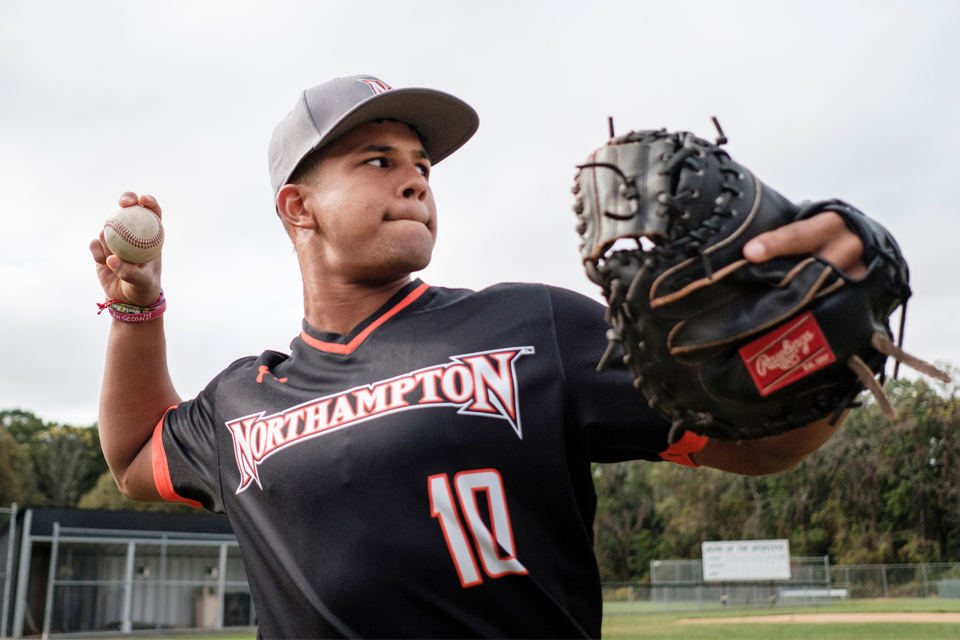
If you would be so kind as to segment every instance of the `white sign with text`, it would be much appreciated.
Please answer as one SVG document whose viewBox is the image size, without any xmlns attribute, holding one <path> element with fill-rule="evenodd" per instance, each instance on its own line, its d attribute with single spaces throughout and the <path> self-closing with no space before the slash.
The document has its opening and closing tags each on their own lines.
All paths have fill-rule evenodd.
<svg viewBox="0 0 960 640">
<path fill-rule="evenodd" d="M 791 576 L 790 556 L 788 540 L 773 540 L 717 541 L 702 543 L 702 564 L 704 581 L 769 580 L 788 580 Z"/>
</svg>

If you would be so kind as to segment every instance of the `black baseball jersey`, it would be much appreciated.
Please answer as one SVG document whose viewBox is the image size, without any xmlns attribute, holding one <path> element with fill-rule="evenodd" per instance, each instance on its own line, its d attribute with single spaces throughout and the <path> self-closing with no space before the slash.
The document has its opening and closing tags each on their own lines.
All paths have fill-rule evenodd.
<svg viewBox="0 0 960 640">
<path fill-rule="evenodd" d="M 670 459 L 684 464 L 707 440 L 691 434 L 668 449 L 668 424 L 649 408 L 626 369 L 594 370 L 606 344 L 602 306 L 576 293 L 541 285 L 504 284 L 478 292 L 432 287 L 415 280 L 346 336 L 319 331 L 306 324 L 287 355 L 271 351 L 233 363 L 196 398 L 168 411 L 154 433 L 154 473 L 161 495 L 227 514 L 238 538 L 264 637 L 599 637 L 602 611 L 598 570 L 592 547 L 595 502 L 589 462 Z"/>
</svg>

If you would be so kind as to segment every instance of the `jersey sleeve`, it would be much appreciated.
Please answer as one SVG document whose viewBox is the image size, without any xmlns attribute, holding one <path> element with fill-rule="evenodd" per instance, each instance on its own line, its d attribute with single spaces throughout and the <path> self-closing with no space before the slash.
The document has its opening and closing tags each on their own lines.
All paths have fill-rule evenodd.
<svg viewBox="0 0 960 640">
<path fill-rule="evenodd" d="M 587 447 L 591 462 L 615 462 L 637 459 L 657 461 L 666 460 L 689 466 L 698 466 L 689 459 L 690 453 L 700 450 L 707 443 L 707 438 L 688 432 L 678 442 L 668 446 L 667 439 L 670 423 L 650 407 L 640 391 L 634 387 L 632 376 L 620 357 L 614 357 L 605 371 L 597 372 L 596 368 L 606 348 L 606 332 L 609 327 L 604 318 L 604 306 L 582 295 L 563 289 L 548 287 L 566 394 L 565 407 L 569 429 L 573 430 L 579 443 Z"/>
<path fill-rule="evenodd" d="M 167 500 L 183 502 L 195 507 L 203 507 L 216 513 L 223 513 L 223 504 L 220 485 L 219 446 L 216 425 L 215 399 L 218 385 L 223 374 L 216 378 L 195 398 L 169 409 L 156 427 L 152 441 L 152 462 L 155 484 L 162 497 Z"/>
</svg>

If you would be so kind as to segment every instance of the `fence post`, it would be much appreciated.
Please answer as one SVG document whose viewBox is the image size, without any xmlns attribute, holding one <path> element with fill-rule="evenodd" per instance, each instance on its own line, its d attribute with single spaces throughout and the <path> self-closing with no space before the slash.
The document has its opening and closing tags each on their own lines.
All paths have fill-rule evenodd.
<svg viewBox="0 0 960 640">
<path fill-rule="evenodd" d="M 48 640 L 52 620 L 53 610 L 54 584 L 56 577 L 56 567 L 58 560 L 59 545 L 60 523 L 54 521 L 53 528 L 53 534 L 45 602 L 44 619 L 43 621 L 42 640 Z"/>
<path fill-rule="evenodd" d="M 849 566 L 845 566 L 845 575 L 846 587 L 848 595 L 852 598 L 852 595 L 850 579 L 850 571 Z"/>
<path fill-rule="evenodd" d="M 631 583 L 628 587 L 628 612 L 632 612 L 633 608 L 634 592 L 634 588 Z"/>
<path fill-rule="evenodd" d="M 5 569 L 2 610 L 2 616 L 0 616 L 0 638 L 6 638 L 9 613 L 9 607 L 10 593 L 12 581 L 12 574 L 14 547 L 16 540 L 16 521 L 18 504 L 14 502 L 10 508 L 10 522 L 8 528 L 8 545 Z"/>
<path fill-rule="evenodd" d="M 830 592 L 832 584 L 829 560 L 829 555 L 823 555 L 825 588 L 827 591 L 827 606 L 832 606 L 833 600 Z"/>
<path fill-rule="evenodd" d="M 15 638 L 22 638 L 23 634 L 24 613 L 29 579 L 29 569 L 32 553 L 32 540 L 31 536 L 33 509 L 27 509 L 25 513 L 25 519 L 21 541 L 21 550 L 18 568 L 18 576 L 12 635 Z"/>
<path fill-rule="evenodd" d="M 168 536 L 164 533 L 161 537 L 161 543 L 159 567 L 158 585 L 157 619 L 156 628 L 158 631 L 162 629 L 163 622 L 166 616 L 166 594 L 167 544 Z"/>
<path fill-rule="evenodd" d="M 923 581 L 924 588 L 925 598 L 930 598 L 929 591 L 928 580 L 927 576 L 926 563 L 921 563 L 921 569 Z"/>
<path fill-rule="evenodd" d="M 881 567 L 882 573 L 882 579 L 884 594 L 884 598 L 889 598 L 888 591 L 888 583 L 887 578 L 886 565 L 882 563 Z"/>
<path fill-rule="evenodd" d="M 227 564 L 228 550 L 227 543 L 223 543 L 220 547 L 219 565 L 218 574 L 218 587 L 217 616 L 215 626 L 216 629 L 223 629 L 225 602 L 225 588 Z"/>
<path fill-rule="evenodd" d="M 128 541 L 126 560 L 124 584 L 124 594 L 122 607 L 121 632 L 126 633 L 132 632 L 132 623 L 131 616 L 132 612 L 133 580 L 135 558 L 136 542 Z"/>
</svg>

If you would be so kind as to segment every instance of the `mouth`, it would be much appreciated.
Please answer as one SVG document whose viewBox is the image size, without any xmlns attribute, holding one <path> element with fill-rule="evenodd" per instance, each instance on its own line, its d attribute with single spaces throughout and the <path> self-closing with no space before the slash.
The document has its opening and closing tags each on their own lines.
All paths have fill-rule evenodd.
<svg viewBox="0 0 960 640">
<path fill-rule="evenodd" d="M 384 213 L 382 220 L 385 222 L 398 221 L 408 221 L 417 222 L 425 225 L 429 225 L 429 216 L 424 212 L 402 211 L 403 212 L 388 211 Z"/>
</svg>

